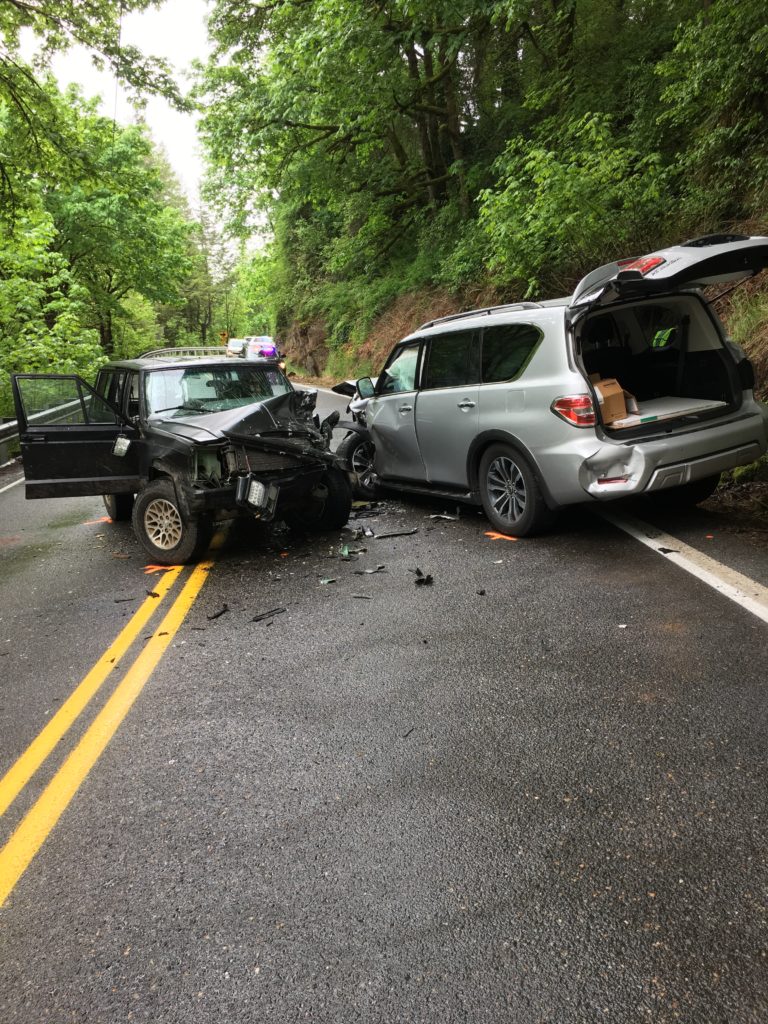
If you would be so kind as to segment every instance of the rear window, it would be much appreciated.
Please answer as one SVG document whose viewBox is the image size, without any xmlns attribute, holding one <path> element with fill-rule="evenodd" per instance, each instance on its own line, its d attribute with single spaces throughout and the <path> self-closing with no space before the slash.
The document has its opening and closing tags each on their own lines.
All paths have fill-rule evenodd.
<svg viewBox="0 0 768 1024">
<path fill-rule="evenodd" d="M 530 324 L 506 324 L 487 328 L 483 331 L 482 350 L 482 383 L 509 381 L 520 374 L 542 337 L 541 330 Z"/>
</svg>

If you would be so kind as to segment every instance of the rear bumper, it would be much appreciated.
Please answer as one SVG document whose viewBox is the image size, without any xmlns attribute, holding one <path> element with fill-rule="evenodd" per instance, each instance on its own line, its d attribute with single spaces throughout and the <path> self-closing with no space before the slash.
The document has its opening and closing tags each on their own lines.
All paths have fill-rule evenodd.
<svg viewBox="0 0 768 1024">
<path fill-rule="evenodd" d="M 657 491 L 686 484 L 756 460 L 768 447 L 764 419 L 757 409 L 753 414 L 725 423 L 719 422 L 706 428 L 632 444 L 603 445 L 596 455 L 584 461 L 578 473 L 582 487 L 590 497 L 602 500 Z M 607 479 L 620 481 L 625 476 L 625 482 L 603 482 Z"/>
<path fill-rule="evenodd" d="M 686 431 L 632 442 L 617 442 L 586 431 L 562 444 L 535 452 L 536 461 L 556 505 L 566 505 L 592 500 L 604 501 L 679 486 L 753 461 L 768 449 L 766 420 L 760 406 L 751 402 L 751 408 L 732 420 L 715 422 Z"/>
</svg>

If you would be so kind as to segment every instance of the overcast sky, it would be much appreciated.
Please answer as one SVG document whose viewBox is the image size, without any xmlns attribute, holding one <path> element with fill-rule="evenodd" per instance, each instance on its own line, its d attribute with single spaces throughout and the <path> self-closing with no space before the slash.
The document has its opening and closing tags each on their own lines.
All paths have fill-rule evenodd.
<svg viewBox="0 0 768 1024">
<path fill-rule="evenodd" d="M 190 82 L 188 72 L 193 59 L 207 57 L 208 45 L 205 20 L 209 5 L 208 0 L 166 0 L 159 9 L 124 16 L 121 36 L 123 43 L 135 45 L 145 53 L 165 58 L 173 67 L 183 92 L 188 89 Z M 193 115 L 174 112 L 164 99 L 151 99 L 146 107 L 145 116 L 155 142 L 161 145 L 192 204 L 196 208 L 202 165 Z M 62 87 L 77 82 L 87 97 L 102 96 L 102 114 L 113 117 L 116 109 L 118 122 L 130 123 L 135 115 L 122 90 L 117 89 L 117 103 L 114 77 L 109 73 L 96 71 L 87 52 L 77 48 L 54 58 L 53 69 Z"/>
</svg>

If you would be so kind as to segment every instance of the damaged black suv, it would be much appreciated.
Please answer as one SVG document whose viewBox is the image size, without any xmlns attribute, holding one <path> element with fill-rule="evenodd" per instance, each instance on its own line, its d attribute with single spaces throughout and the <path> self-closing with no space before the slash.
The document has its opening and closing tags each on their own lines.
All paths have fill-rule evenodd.
<svg viewBox="0 0 768 1024">
<path fill-rule="evenodd" d="M 76 375 L 15 374 L 13 384 L 28 498 L 63 497 L 102 494 L 112 520 L 132 520 L 136 535 L 149 556 L 158 564 L 178 564 L 194 559 L 209 543 L 215 521 L 242 515 L 268 521 L 279 518 L 295 529 L 330 530 L 346 524 L 352 503 L 349 480 L 329 447 L 332 423 L 321 424 L 314 412 L 316 392 L 295 390 L 274 358 L 245 362 L 224 357 L 219 349 L 185 350 L 172 349 L 149 352 L 137 359 L 112 362 L 100 369 L 94 388 Z"/>
</svg>

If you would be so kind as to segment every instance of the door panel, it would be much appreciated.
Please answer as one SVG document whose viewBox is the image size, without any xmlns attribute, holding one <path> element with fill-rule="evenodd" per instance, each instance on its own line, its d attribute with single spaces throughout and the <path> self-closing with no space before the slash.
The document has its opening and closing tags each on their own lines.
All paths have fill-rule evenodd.
<svg viewBox="0 0 768 1024">
<path fill-rule="evenodd" d="M 138 446 L 134 443 L 138 434 L 133 428 L 124 426 L 114 408 L 77 376 L 66 375 L 17 375 L 13 381 L 14 394 L 28 498 L 71 496 L 134 491 L 138 489 Z M 114 442 L 121 434 L 132 441 L 125 455 L 119 457 L 113 453 Z"/>
<path fill-rule="evenodd" d="M 367 419 L 375 445 L 375 470 L 381 477 L 394 477 L 422 481 L 426 478 L 417 440 L 415 421 L 416 391 L 395 394 L 379 396 L 370 402 L 367 408 Z"/>
<path fill-rule="evenodd" d="M 393 352 L 377 382 L 375 397 L 369 402 L 366 412 L 367 423 L 375 445 L 374 470 L 382 477 L 395 477 L 419 481 L 424 481 L 424 467 L 420 454 L 416 435 L 415 416 L 421 347 L 419 342 L 398 346 Z"/>
<path fill-rule="evenodd" d="M 432 483 L 468 487 L 467 460 L 469 449 L 478 432 L 479 401 L 479 386 L 470 386 L 420 392 L 417 399 L 416 429 L 420 452 L 425 466 L 427 479 Z"/>
</svg>

